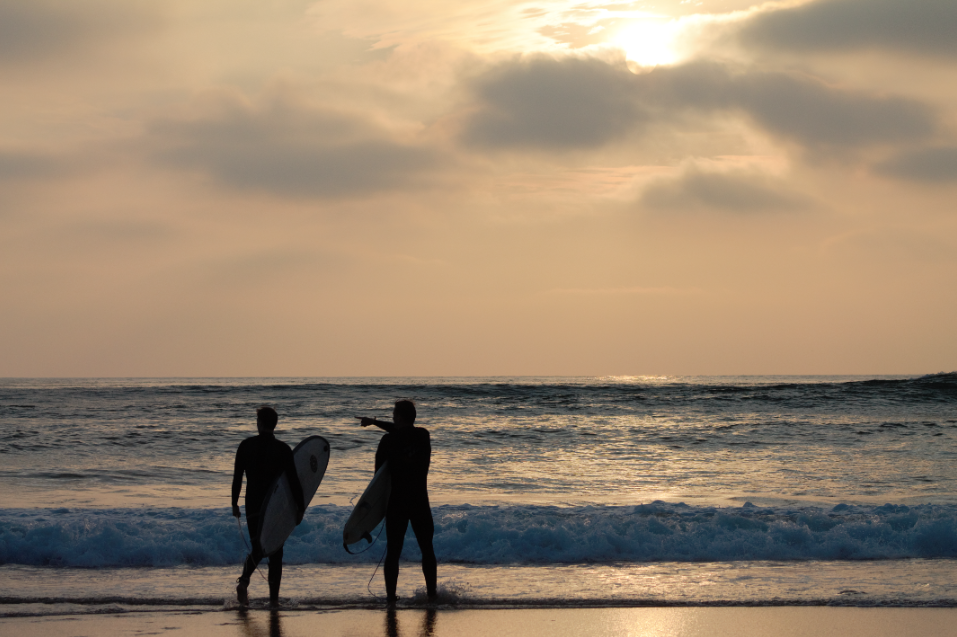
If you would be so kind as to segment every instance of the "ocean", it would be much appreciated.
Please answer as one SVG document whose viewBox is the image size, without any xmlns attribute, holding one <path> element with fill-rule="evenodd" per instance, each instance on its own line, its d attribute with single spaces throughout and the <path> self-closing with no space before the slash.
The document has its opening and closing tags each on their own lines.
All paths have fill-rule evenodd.
<svg viewBox="0 0 957 637">
<path fill-rule="evenodd" d="M 434 447 L 429 481 L 442 603 L 463 607 L 508 606 L 774 605 L 787 604 L 957 606 L 957 373 L 913 377 L 770 377 L 95 379 L 0 379 L 0 616 L 115 611 L 144 606 L 231 607 L 247 537 L 229 510 L 233 457 L 240 441 L 255 434 L 255 407 L 269 403 L 281 414 L 276 436 L 293 446 L 308 435 L 323 435 L 332 449 L 328 471 L 303 521 L 286 544 L 282 595 L 288 608 L 377 606 L 384 594 L 381 571 L 385 534 L 353 556 L 341 548 L 342 526 L 373 472 L 373 455 L 382 431 L 359 427 L 355 416 L 390 417 L 393 401 L 408 397 L 418 404 L 418 425 L 429 429 Z M 399 596 L 412 605 L 424 598 L 418 551 L 410 529 L 399 582 Z M 250 591 L 255 603 L 265 603 L 266 581 L 255 577 Z"/>
</svg>

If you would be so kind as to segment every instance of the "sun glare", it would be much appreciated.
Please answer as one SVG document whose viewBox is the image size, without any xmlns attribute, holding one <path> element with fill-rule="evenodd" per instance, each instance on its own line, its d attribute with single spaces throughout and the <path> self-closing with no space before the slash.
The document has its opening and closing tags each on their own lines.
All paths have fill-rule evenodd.
<svg viewBox="0 0 957 637">
<path fill-rule="evenodd" d="M 613 43 L 621 47 L 624 51 L 627 59 L 641 66 L 651 66 L 671 64 L 677 61 L 678 56 L 675 50 L 676 28 L 675 21 L 665 18 L 636 20 L 621 29 L 613 39 Z"/>
</svg>

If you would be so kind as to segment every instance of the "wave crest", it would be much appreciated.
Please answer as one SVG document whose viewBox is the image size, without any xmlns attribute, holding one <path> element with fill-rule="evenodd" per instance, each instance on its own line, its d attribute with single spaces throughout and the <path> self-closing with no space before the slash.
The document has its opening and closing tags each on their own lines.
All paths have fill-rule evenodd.
<svg viewBox="0 0 957 637">
<path fill-rule="evenodd" d="M 488 565 L 604 563 L 634 563 L 664 561 L 803 560 L 859 560 L 957 557 L 957 505 L 938 505 L 862 507 L 842 504 L 830 509 L 744 506 L 740 508 L 695 507 L 677 503 L 656 502 L 630 507 L 460 506 L 434 506 L 436 553 L 441 562 Z M 0 509 L 0 564 L 75 567 L 225 566 L 240 563 L 247 549 L 228 509 Z M 311 508 L 303 523 L 286 543 L 284 562 L 295 564 L 338 564 L 376 562 L 384 549 L 384 533 L 379 548 L 351 556 L 341 548 L 341 531 L 351 508 L 326 505 Z M 421 558 L 410 530 L 403 557 L 412 561 Z"/>
</svg>

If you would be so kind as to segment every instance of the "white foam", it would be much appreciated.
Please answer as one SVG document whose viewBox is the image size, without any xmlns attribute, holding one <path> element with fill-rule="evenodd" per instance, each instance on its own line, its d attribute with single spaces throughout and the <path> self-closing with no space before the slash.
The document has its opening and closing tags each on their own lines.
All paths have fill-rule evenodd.
<svg viewBox="0 0 957 637">
<path fill-rule="evenodd" d="M 489 565 L 752 560 L 856 560 L 957 557 L 957 505 L 885 505 L 878 507 L 839 505 L 832 509 L 746 506 L 739 508 L 713 507 L 658 502 L 630 507 L 467 506 L 435 506 L 435 548 L 439 561 Z M 0 509 L 0 564 L 84 567 L 124 567 L 207 566 L 235 564 L 247 551 L 228 509 Z M 324 504 L 312 508 L 286 544 L 284 560 L 291 564 L 340 564 L 377 562 L 382 554 L 380 548 L 351 556 L 341 548 L 342 527 L 351 509 Z M 410 528 L 403 556 L 414 561 L 421 557 Z"/>
</svg>

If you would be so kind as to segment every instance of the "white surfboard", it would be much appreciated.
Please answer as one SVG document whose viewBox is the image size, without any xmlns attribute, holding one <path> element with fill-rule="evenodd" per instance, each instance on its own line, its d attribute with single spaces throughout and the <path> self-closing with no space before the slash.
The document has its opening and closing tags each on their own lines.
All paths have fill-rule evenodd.
<svg viewBox="0 0 957 637">
<path fill-rule="evenodd" d="M 265 555 L 269 556 L 280 548 L 296 527 L 297 507 L 285 472 L 274 484 L 267 494 L 263 507 L 262 524 L 260 534 L 260 543 Z M 304 503 L 308 507 L 322 479 L 328 464 L 330 455 L 330 447 L 328 442 L 320 436 L 311 436 L 299 443 L 293 451 L 295 465 L 303 493 Z"/>
<path fill-rule="evenodd" d="M 364 538 L 371 543 L 371 531 L 375 529 L 385 516 L 391 491 L 391 479 L 388 469 L 388 463 L 383 463 L 363 493 L 346 523 L 343 533 L 343 547 L 353 544 Z"/>
</svg>

